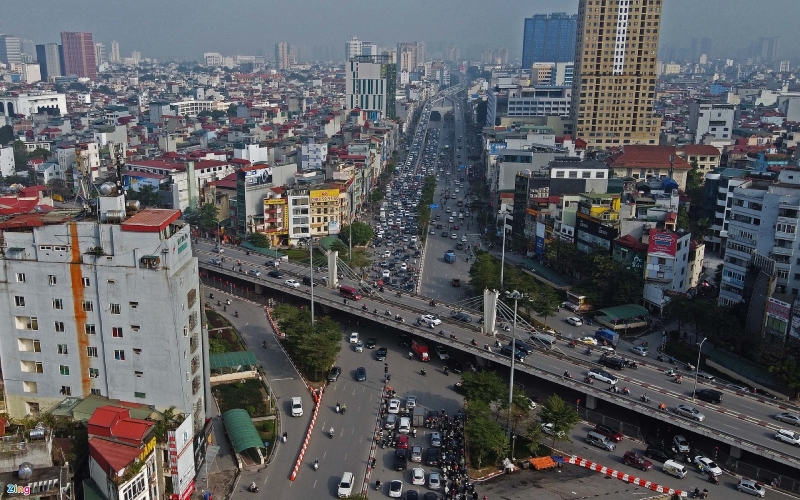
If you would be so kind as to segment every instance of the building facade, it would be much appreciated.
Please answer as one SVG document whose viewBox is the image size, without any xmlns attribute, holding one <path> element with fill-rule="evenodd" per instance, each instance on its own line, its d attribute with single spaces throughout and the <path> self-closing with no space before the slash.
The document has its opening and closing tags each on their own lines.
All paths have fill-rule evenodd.
<svg viewBox="0 0 800 500">
<path fill-rule="evenodd" d="M 37 60 L 40 68 L 41 76 L 42 80 L 47 81 L 51 78 L 59 76 L 63 76 L 63 71 L 61 65 L 62 54 L 61 53 L 61 48 L 58 44 L 53 43 L 49 44 L 36 45 Z"/>
<path fill-rule="evenodd" d="M 22 47 L 20 38 L 6 35 L 0 35 L 0 61 L 8 66 L 15 64 L 22 64 Z"/>
<path fill-rule="evenodd" d="M 395 114 L 396 65 L 388 61 L 388 56 L 360 56 L 351 59 L 347 64 L 346 79 L 346 105 L 350 111 L 357 108 L 366 114 L 366 119 L 374 121 L 380 119 L 393 118 Z"/>
<path fill-rule="evenodd" d="M 120 56 L 119 41 L 112 41 L 111 43 L 110 62 L 117 63 L 121 62 Z"/>
<path fill-rule="evenodd" d="M 654 116 L 656 73 L 656 60 L 658 49 L 662 0 L 650 0 L 637 3 L 631 0 L 621 0 L 608 4 L 592 0 L 580 0 L 579 5 L 572 108 L 574 113 L 576 135 L 586 140 L 589 149 L 601 149 L 624 144 L 658 144 L 660 120 Z"/>
<path fill-rule="evenodd" d="M 538 62 L 567 62 L 574 61 L 577 24 L 577 15 L 568 15 L 564 13 L 554 13 L 550 14 L 538 14 L 524 20 L 522 60 L 522 69 L 530 69 L 532 64 Z"/>
<path fill-rule="evenodd" d="M 284 70 L 289 69 L 290 65 L 289 49 L 289 45 L 285 42 L 280 42 L 275 45 L 275 58 L 276 66 L 278 70 Z"/>
<path fill-rule="evenodd" d="M 47 113 L 53 110 L 58 109 L 59 114 L 63 115 L 67 114 L 66 98 L 65 94 L 52 93 L 48 92 L 43 92 L 39 93 L 24 93 L 14 96 L 8 95 L 4 96 L 0 96 L 0 112 L 9 116 L 15 114 L 22 115 L 26 117 L 41 113 Z"/>
<path fill-rule="evenodd" d="M 83 78 L 87 78 L 93 81 L 97 81 L 97 62 L 95 58 L 95 46 L 92 38 L 92 34 L 87 32 L 62 32 L 61 35 L 64 58 L 64 66 L 63 71 L 65 76 L 77 76 Z"/>
<path fill-rule="evenodd" d="M 572 88 L 567 86 L 557 87 L 544 86 L 523 88 L 509 92 L 507 116 L 562 116 L 567 117 L 571 115 L 571 96 Z"/>
<path fill-rule="evenodd" d="M 733 134 L 733 125 L 736 106 L 732 104 L 724 104 L 699 101 L 694 101 L 690 104 L 689 111 L 689 130 L 694 136 L 694 144 L 701 144 L 705 136 L 710 135 L 715 139 L 726 140 L 732 140 Z"/>
</svg>

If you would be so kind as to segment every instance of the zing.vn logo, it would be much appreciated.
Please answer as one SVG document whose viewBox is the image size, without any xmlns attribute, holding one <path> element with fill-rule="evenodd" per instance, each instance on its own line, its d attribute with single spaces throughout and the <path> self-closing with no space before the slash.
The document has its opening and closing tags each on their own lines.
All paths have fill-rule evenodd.
<svg viewBox="0 0 800 500">
<path fill-rule="evenodd" d="M 30 486 L 20 486 L 13 484 L 7 484 L 7 494 L 22 494 L 29 497 L 31 490 Z"/>
</svg>

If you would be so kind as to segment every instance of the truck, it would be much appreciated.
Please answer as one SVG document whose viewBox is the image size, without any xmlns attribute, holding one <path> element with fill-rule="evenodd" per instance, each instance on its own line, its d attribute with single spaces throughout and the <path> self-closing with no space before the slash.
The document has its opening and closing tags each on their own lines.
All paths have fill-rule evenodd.
<svg viewBox="0 0 800 500">
<path fill-rule="evenodd" d="M 418 342 L 415 340 L 411 340 L 411 349 L 417 356 L 421 361 L 426 362 L 430 360 L 429 352 L 428 347 L 426 344 Z"/>
<path fill-rule="evenodd" d="M 619 339 L 619 334 L 607 329 L 601 328 L 596 331 L 594 337 L 600 342 L 604 341 L 611 345 L 615 347 L 618 343 Z"/>
<path fill-rule="evenodd" d="M 449 263 L 455 263 L 456 261 L 456 255 L 454 251 L 452 250 L 448 250 L 444 255 L 444 260 Z"/>
<path fill-rule="evenodd" d="M 420 427 L 424 425 L 426 417 L 424 408 L 420 406 L 415 406 L 413 410 L 412 417 L 412 427 Z"/>
</svg>

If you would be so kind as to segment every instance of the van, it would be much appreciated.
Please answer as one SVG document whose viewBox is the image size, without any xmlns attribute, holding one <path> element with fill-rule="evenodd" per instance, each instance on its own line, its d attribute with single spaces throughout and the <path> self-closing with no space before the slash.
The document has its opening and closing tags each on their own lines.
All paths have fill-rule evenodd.
<svg viewBox="0 0 800 500">
<path fill-rule="evenodd" d="M 624 367 L 624 361 L 620 358 L 610 357 L 604 356 L 606 357 L 601 357 L 598 361 L 598 363 L 607 367 L 618 370 L 622 370 Z"/>
<path fill-rule="evenodd" d="M 597 432 L 592 431 L 587 434 L 586 440 L 588 444 L 598 447 L 607 451 L 612 451 L 617 447 L 610 439 L 603 435 Z"/>
<path fill-rule="evenodd" d="M 556 338 L 550 335 L 539 333 L 537 333 L 531 336 L 531 340 L 534 345 L 538 345 L 548 350 L 553 349 L 556 344 Z"/>
<path fill-rule="evenodd" d="M 357 300 L 361 300 L 362 296 L 357 289 L 351 286 L 344 285 L 339 288 L 340 295 L 346 299 Z"/>
<path fill-rule="evenodd" d="M 700 389 L 695 392 L 695 395 L 697 398 L 710 403 L 719 404 L 721 403 L 724 397 L 723 393 L 719 391 L 711 389 Z"/>
<path fill-rule="evenodd" d="M 684 465 L 672 460 L 667 460 L 663 465 L 663 472 L 681 479 L 687 475 L 687 471 Z"/>
</svg>

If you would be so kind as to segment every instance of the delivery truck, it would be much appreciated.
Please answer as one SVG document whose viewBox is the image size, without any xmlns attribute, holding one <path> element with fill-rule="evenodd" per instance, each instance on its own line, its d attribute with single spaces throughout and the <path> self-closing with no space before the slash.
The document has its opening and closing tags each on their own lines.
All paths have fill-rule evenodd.
<svg viewBox="0 0 800 500">
<path fill-rule="evenodd" d="M 430 360 L 428 348 L 429 347 L 425 344 L 417 341 L 412 339 L 411 344 L 411 349 L 417 356 L 421 361 L 426 362 Z"/>
</svg>

